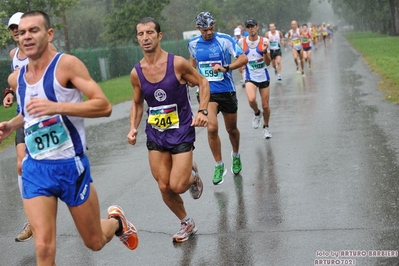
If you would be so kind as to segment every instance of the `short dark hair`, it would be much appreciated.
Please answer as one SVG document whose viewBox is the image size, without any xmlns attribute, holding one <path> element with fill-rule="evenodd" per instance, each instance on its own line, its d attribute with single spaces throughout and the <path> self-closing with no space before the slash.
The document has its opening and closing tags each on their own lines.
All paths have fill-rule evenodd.
<svg viewBox="0 0 399 266">
<path fill-rule="evenodd" d="M 34 16 L 42 16 L 44 19 L 45 25 L 45 29 L 47 30 L 51 28 L 51 25 L 49 16 L 45 12 L 38 10 L 31 10 L 33 11 L 28 11 L 24 13 L 21 17 L 21 19 L 25 17 Z"/>
<path fill-rule="evenodd" d="M 136 36 L 137 34 L 137 27 L 139 24 L 143 24 L 154 23 L 155 25 L 155 29 L 157 33 L 160 33 L 161 31 L 160 25 L 154 18 L 150 17 L 145 17 L 141 19 L 137 22 L 135 29 L 136 27 Z"/>
</svg>

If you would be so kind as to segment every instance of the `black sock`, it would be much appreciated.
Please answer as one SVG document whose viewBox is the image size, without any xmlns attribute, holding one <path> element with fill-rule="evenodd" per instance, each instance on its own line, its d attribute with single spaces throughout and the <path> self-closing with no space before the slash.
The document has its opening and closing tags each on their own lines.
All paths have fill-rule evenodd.
<svg viewBox="0 0 399 266">
<path fill-rule="evenodd" d="M 259 109 L 257 113 L 255 113 L 255 116 L 259 116 L 260 115 L 260 111 Z"/>
<path fill-rule="evenodd" d="M 119 225 L 119 226 L 118 230 L 115 231 L 115 235 L 120 236 L 122 233 L 123 229 L 123 225 L 121 220 L 120 217 L 117 217 L 113 216 L 112 218 L 116 219 L 118 221 Z"/>
</svg>

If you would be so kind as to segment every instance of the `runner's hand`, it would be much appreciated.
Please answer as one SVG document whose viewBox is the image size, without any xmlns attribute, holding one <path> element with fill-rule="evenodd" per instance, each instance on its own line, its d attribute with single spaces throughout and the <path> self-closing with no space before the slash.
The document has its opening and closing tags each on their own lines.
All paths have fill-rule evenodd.
<svg viewBox="0 0 399 266">
<path fill-rule="evenodd" d="M 1 122 L 0 125 L 0 143 L 9 136 L 12 132 L 11 128 L 9 124 L 9 122 Z"/>
<path fill-rule="evenodd" d="M 3 100 L 3 104 L 5 108 L 9 108 L 10 107 L 13 105 L 13 101 L 14 97 L 12 93 L 8 93 L 4 98 Z"/>
<path fill-rule="evenodd" d="M 269 43 L 265 42 L 263 43 L 263 47 L 262 51 L 263 53 L 267 53 L 268 51 Z"/>
<path fill-rule="evenodd" d="M 135 129 L 133 129 L 129 132 L 127 136 L 127 140 L 129 144 L 134 145 L 136 144 L 137 136 L 138 132 L 137 129 L 133 128 Z"/>
<path fill-rule="evenodd" d="M 208 123 L 208 119 L 206 115 L 205 115 L 201 112 L 199 112 L 193 119 L 191 125 L 191 126 L 198 127 L 206 127 Z"/>
<path fill-rule="evenodd" d="M 57 103 L 43 98 L 31 98 L 29 102 L 26 105 L 26 110 L 30 116 L 34 117 L 38 117 L 46 115 L 53 115 L 58 113 L 57 110 Z"/>
</svg>

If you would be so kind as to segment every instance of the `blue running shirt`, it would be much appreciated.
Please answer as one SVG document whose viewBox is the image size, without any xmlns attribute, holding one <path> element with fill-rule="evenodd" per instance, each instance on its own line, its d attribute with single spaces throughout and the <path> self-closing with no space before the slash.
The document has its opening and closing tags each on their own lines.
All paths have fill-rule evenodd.
<svg viewBox="0 0 399 266">
<path fill-rule="evenodd" d="M 211 94 L 229 92 L 235 92 L 235 88 L 231 70 L 227 72 L 220 72 L 216 74 L 212 71 L 212 67 L 216 64 L 223 65 L 232 63 L 232 57 L 236 58 L 244 52 L 229 35 L 223 33 L 215 32 L 213 39 L 208 41 L 204 40 L 201 35 L 196 37 L 191 38 L 188 44 L 188 48 L 191 55 L 196 61 L 198 71 L 209 81 Z"/>
</svg>

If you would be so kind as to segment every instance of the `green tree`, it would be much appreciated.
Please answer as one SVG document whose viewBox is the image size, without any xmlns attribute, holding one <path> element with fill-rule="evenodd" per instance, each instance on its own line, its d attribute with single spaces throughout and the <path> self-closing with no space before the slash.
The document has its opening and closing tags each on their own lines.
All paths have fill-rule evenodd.
<svg viewBox="0 0 399 266">
<path fill-rule="evenodd" d="M 73 49 L 79 48 L 98 47 L 104 44 L 101 38 L 101 35 L 104 30 L 104 17 L 106 14 L 106 8 L 102 5 L 93 5 L 77 8 L 79 9 L 69 10 L 67 13 L 68 23 L 69 41 Z"/>
<path fill-rule="evenodd" d="M 348 23 L 355 26 L 359 30 L 370 30 L 374 32 L 389 33 L 392 35 L 399 35 L 399 0 L 364 1 L 354 0 L 328 0 L 332 5 L 334 12 Z"/>
<path fill-rule="evenodd" d="M 10 43 L 12 40 L 12 39 L 6 24 L 0 23 L 0 47 L 3 47 Z M 6 13 L 4 11 L 0 11 L 0 19 L 2 19 L 2 20 L 8 17 Z"/>
<path fill-rule="evenodd" d="M 47 13 L 53 19 L 52 23 L 52 27 L 64 30 L 64 36 L 67 52 L 69 52 L 69 48 L 68 27 L 65 12 L 71 8 L 76 7 L 80 4 L 80 0 L 9 0 L 5 1 L 0 1 L 0 10 L 2 10 L 10 16 L 16 12 L 24 12 L 32 10 L 41 10 Z"/>
<path fill-rule="evenodd" d="M 130 41 L 135 41 L 135 25 L 141 18 L 149 16 L 154 18 L 159 21 L 163 20 L 161 13 L 165 6 L 169 4 L 169 0 L 149 0 L 145 1 L 139 0 L 112 0 L 111 13 L 106 15 L 104 23 L 105 25 L 105 30 L 103 37 L 107 42 L 114 43 L 126 43 Z"/>
</svg>

